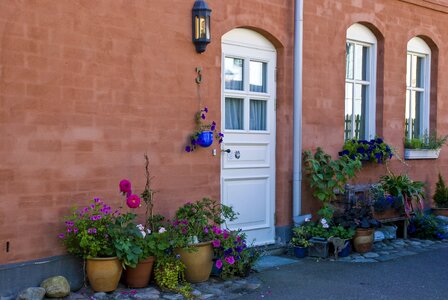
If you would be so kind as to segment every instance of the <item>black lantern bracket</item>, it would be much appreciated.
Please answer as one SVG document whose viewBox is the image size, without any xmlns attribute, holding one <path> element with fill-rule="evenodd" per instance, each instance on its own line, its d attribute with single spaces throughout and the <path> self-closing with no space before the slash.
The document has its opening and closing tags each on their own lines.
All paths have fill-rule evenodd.
<svg viewBox="0 0 448 300">
<path fill-rule="evenodd" d="M 207 3 L 203 0 L 196 0 L 192 9 L 192 39 L 198 53 L 201 53 L 205 51 L 207 46 L 211 41 L 210 22 L 211 9 L 209 8 Z"/>
</svg>

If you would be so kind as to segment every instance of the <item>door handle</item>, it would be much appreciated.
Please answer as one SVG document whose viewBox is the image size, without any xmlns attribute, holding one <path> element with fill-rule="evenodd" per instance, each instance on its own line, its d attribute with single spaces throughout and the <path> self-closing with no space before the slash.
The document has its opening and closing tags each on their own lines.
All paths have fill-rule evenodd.
<svg viewBox="0 0 448 300">
<path fill-rule="evenodd" d="M 229 149 L 222 149 L 221 152 L 231 153 L 231 150 Z"/>
</svg>

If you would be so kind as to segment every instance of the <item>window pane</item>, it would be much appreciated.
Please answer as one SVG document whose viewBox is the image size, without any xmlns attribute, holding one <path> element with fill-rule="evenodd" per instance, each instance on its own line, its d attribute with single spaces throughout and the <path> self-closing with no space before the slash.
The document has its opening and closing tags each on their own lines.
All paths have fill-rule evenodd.
<svg viewBox="0 0 448 300">
<path fill-rule="evenodd" d="M 423 61 L 424 63 L 424 58 L 422 57 L 417 57 L 416 66 L 416 87 L 423 88 L 424 86 L 423 80 L 424 78 L 424 73 L 423 75 L 424 68 Z"/>
<path fill-rule="evenodd" d="M 411 56 L 409 53 L 407 56 L 407 63 L 406 80 L 406 86 L 409 87 L 410 87 L 411 81 Z M 407 96 L 406 99 L 409 99 Z"/>
<path fill-rule="evenodd" d="M 267 93 L 266 92 L 266 77 L 267 64 L 262 62 L 250 61 L 250 91 L 255 92 Z"/>
<path fill-rule="evenodd" d="M 355 79 L 367 81 L 369 80 L 368 76 L 369 68 L 369 48 L 365 46 L 359 45 L 355 45 L 355 57 L 354 66 Z"/>
<path fill-rule="evenodd" d="M 406 99 L 405 118 L 405 137 L 409 137 L 409 130 L 411 122 L 410 114 L 410 110 L 411 94 L 410 90 L 406 90 Z M 409 60 L 410 62 L 410 58 L 409 56 Z"/>
<path fill-rule="evenodd" d="M 422 117 L 423 105 L 423 92 L 412 91 L 411 94 L 411 101 L 410 105 L 411 111 L 410 116 L 411 114 L 411 123 L 412 133 L 411 138 L 420 138 L 421 136 Z"/>
<path fill-rule="evenodd" d="M 225 128 L 233 130 L 244 130 L 244 103 L 243 99 L 233 98 L 225 98 Z"/>
<path fill-rule="evenodd" d="M 347 42 L 346 45 L 346 78 L 349 79 L 353 79 L 353 69 L 354 51 L 354 44 L 352 43 Z"/>
<path fill-rule="evenodd" d="M 226 57 L 224 62 L 225 66 L 224 65 L 225 71 L 224 69 L 225 75 L 225 89 L 236 90 L 243 90 L 243 67 L 244 63 L 243 59 L 234 58 Z"/>
<path fill-rule="evenodd" d="M 353 109 L 352 105 L 353 95 L 353 84 L 351 83 L 346 83 L 345 88 L 345 119 L 344 134 L 345 140 L 351 139 L 352 137 L 352 113 Z"/>
<path fill-rule="evenodd" d="M 250 130 L 263 130 L 263 131 L 267 130 L 267 102 L 262 100 L 250 100 Z"/>
<path fill-rule="evenodd" d="M 359 84 L 355 84 L 355 88 L 353 113 L 354 117 L 354 121 L 352 126 L 354 126 L 354 136 L 359 139 L 366 139 L 365 130 L 365 122 L 366 110 L 367 96 L 368 86 Z"/>
</svg>

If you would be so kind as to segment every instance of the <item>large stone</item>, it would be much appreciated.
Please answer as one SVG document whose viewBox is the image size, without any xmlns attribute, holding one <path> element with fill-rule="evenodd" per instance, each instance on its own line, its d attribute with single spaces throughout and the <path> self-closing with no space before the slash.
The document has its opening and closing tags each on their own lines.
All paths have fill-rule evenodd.
<svg viewBox="0 0 448 300">
<path fill-rule="evenodd" d="M 68 296 L 70 293 L 70 285 L 65 277 L 61 276 L 56 276 L 48 278 L 41 283 L 41 287 L 45 289 L 46 291 L 46 297 L 53 298 L 62 298 Z"/>
<path fill-rule="evenodd" d="M 46 291 L 44 288 L 40 287 L 30 287 L 20 292 L 16 299 L 17 300 L 41 300 L 44 298 Z"/>
</svg>

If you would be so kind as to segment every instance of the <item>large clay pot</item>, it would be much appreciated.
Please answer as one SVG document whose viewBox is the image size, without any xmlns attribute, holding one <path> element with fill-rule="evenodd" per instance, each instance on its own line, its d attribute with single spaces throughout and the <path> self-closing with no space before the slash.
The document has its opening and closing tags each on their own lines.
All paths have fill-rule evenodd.
<svg viewBox="0 0 448 300">
<path fill-rule="evenodd" d="M 373 247 L 374 235 L 374 229 L 372 228 L 365 229 L 363 228 L 357 228 L 356 231 L 353 241 L 354 247 L 356 252 L 361 253 L 363 253 L 371 251 Z"/>
<path fill-rule="evenodd" d="M 135 268 L 127 267 L 125 271 L 125 277 L 127 286 L 131 288 L 142 288 L 148 286 L 150 280 L 154 262 L 155 259 L 152 255 L 144 260 L 140 261 Z"/>
<path fill-rule="evenodd" d="M 121 276 L 122 270 L 122 266 L 120 262 L 117 257 L 111 257 L 107 258 L 95 258 L 87 259 L 87 277 L 93 290 L 97 292 L 109 292 L 114 291 L 117 287 Z"/>
<path fill-rule="evenodd" d="M 205 242 L 192 245 L 193 249 L 188 250 L 180 248 L 175 249 L 175 253 L 180 255 L 180 260 L 186 265 L 185 276 L 186 280 L 191 283 L 197 283 L 207 281 L 211 273 L 213 262 L 213 250 L 210 242 Z"/>
</svg>

